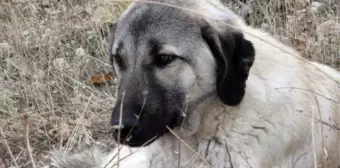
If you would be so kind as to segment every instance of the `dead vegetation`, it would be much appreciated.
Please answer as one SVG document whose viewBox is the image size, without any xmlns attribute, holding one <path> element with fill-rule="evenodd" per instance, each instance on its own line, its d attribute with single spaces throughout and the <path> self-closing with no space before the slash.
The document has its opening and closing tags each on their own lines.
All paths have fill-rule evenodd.
<svg viewBox="0 0 340 168">
<path fill-rule="evenodd" d="M 232 6 L 240 14 L 245 18 L 250 25 L 261 28 L 270 32 L 278 39 L 286 43 L 291 45 L 296 49 L 301 52 L 302 55 L 310 60 L 320 62 L 331 66 L 337 69 L 340 69 L 340 18 L 340 1 L 336 0 L 266 0 L 224 0 Z"/>
<path fill-rule="evenodd" d="M 11 1 L 2 1 L 0 7 L 0 46 L 1 50 L 0 65 L 0 123 L 3 133 L 0 137 L 0 151 L 4 153 L 3 158 L 6 165 L 18 165 L 22 167 L 32 167 L 32 160 L 29 155 L 32 154 L 37 167 L 45 160 L 49 150 L 62 148 L 67 151 L 85 145 L 100 142 L 104 145 L 112 145 L 113 143 L 107 130 L 110 117 L 110 111 L 115 99 L 113 83 L 109 83 L 100 87 L 95 86 L 88 81 L 91 75 L 98 73 L 110 73 L 111 69 L 107 55 L 106 39 L 108 22 L 120 13 L 124 7 L 124 3 L 100 1 L 80 1 L 74 0 L 48 1 L 15 0 Z M 111 12 L 111 17 L 105 18 L 101 16 L 110 16 L 106 12 Z M 11 159 L 11 154 L 7 148 L 11 150 L 14 158 Z"/>
<path fill-rule="evenodd" d="M 108 132 L 111 108 L 115 100 L 114 80 L 110 83 L 105 82 L 112 79 L 109 75 L 111 68 L 107 54 L 107 31 L 110 22 L 116 19 L 126 7 L 128 2 L 118 2 L 118 0 L 97 0 L 93 1 L 85 0 L 1 0 L 0 9 L 0 121 L 0 167 L 18 166 L 23 167 L 33 167 L 33 162 L 37 167 L 41 167 L 52 149 L 62 149 L 67 151 L 76 150 L 88 145 L 95 144 L 111 147 L 114 143 Z M 321 0 L 317 1 L 297 0 L 227 0 L 227 4 L 244 16 L 249 24 L 269 31 L 279 39 L 294 46 L 298 50 L 308 59 L 321 62 L 336 68 L 340 70 L 340 0 Z M 93 84 L 100 83 L 100 87 Z"/>
</svg>

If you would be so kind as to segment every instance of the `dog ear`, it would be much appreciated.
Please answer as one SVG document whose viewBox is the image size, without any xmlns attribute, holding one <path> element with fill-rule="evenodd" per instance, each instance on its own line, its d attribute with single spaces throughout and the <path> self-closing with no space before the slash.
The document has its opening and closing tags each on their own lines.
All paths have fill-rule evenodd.
<svg viewBox="0 0 340 168">
<path fill-rule="evenodd" d="M 201 29 L 202 38 L 206 41 L 216 61 L 217 65 L 217 92 L 218 96 L 223 103 L 227 105 L 234 106 L 238 105 L 242 100 L 244 96 L 245 92 L 246 85 L 246 81 L 248 77 L 250 69 L 253 64 L 255 56 L 255 50 L 252 43 L 244 38 L 243 34 L 240 32 L 230 32 L 218 33 L 213 27 L 209 26 L 203 26 Z"/>
</svg>

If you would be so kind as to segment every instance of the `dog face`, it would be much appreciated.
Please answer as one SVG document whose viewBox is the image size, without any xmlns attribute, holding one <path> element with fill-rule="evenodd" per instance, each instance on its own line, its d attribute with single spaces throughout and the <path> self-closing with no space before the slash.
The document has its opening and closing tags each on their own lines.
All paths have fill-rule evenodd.
<svg viewBox="0 0 340 168">
<path fill-rule="evenodd" d="M 208 98 L 215 95 L 227 105 L 238 105 L 244 96 L 245 85 L 249 70 L 252 65 L 254 56 L 254 49 L 251 43 L 245 39 L 241 33 L 229 30 L 217 31 L 208 23 L 180 9 L 161 5 L 139 3 L 135 2 L 111 28 L 110 46 L 109 50 L 113 66 L 118 79 L 117 90 L 117 100 L 112 115 L 112 123 L 117 130 L 114 136 L 121 143 L 134 147 L 150 144 L 156 139 L 168 132 L 167 126 L 172 129 L 179 126 L 192 127 L 187 129 L 196 130 L 201 117 L 195 115 L 196 107 Z M 184 121 L 188 122 L 183 125 Z"/>
</svg>

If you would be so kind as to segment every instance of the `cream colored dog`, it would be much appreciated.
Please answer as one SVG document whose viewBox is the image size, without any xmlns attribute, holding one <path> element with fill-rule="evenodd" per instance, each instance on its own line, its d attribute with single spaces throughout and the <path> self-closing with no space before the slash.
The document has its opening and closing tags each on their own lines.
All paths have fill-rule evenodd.
<svg viewBox="0 0 340 168">
<path fill-rule="evenodd" d="M 336 167 L 340 165 L 339 150 L 340 84 L 340 74 L 332 68 L 301 58 L 297 52 L 290 47 L 280 42 L 264 31 L 247 26 L 240 17 L 218 2 L 202 0 L 154 0 L 150 2 L 134 1 L 113 26 L 110 47 L 110 53 L 115 71 L 118 76 L 117 94 L 118 98 L 112 116 L 112 123 L 117 130 L 116 139 L 124 146 L 119 158 L 129 155 L 129 146 L 138 151 L 119 162 L 119 168 L 178 168 L 204 168 L 208 167 L 221 168 L 237 167 L 242 168 L 267 168 L 271 167 L 290 168 L 310 168 L 320 164 L 326 159 Z M 96 164 L 105 164 L 117 154 L 118 148 L 114 151 L 101 159 Z M 72 159 L 65 159 L 63 164 L 72 163 Z M 63 167 L 56 158 L 55 165 Z M 116 162 L 111 162 L 117 166 L 117 157 L 115 157 Z M 86 160 L 86 156 L 78 158 Z"/>
</svg>

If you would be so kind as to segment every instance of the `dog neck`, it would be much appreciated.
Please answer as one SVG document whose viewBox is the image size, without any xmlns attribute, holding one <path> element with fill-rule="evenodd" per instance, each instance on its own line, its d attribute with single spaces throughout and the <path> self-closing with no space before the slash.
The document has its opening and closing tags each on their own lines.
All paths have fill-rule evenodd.
<svg viewBox="0 0 340 168">
<path fill-rule="evenodd" d="M 185 122 L 183 127 L 178 127 L 172 130 L 172 132 L 166 134 L 161 137 L 149 146 L 147 147 L 148 151 L 153 151 L 153 153 L 149 153 L 148 155 L 158 162 L 163 163 L 163 165 L 177 163 L 177 159 L 181 158 L 181 165 L 191 165 L 192 157 L 192 152 L 197 151 L 195 152 L 201 153 L 210 151 L 206 151 L 206 143 L 214 143 L 223 144 L 218 136 L 224 130 L 219 129 L 219 125 L 223 124 L 224 117 L 228 115 L 226 111 L 229 107 L 222 103 L 216 95 L 212 96 L 212 95 L 199 104 L 197 104 L 197 108 L 189 113 L 187 117 L 191 119 L 190 121 Z M 200 116 L 200 118 L 190 118 L 194 116 Z M 189 116 L 191 112 L 196 114 L 195 115 Z M 193 128 L 190 130 L 185 128 Z M 200 121 L 200 122 L 195 121 L 196 119 Z M 216 140 L 212 142 L 211 139 Z M 199 164 L 200 162 L 196 163 Z"/>
<path fill-rule="evenodd" d="M 191 102 L 187 110 L 184 115 L 185 116 L 183 119 L 182 123 L 173 130 L 175 134 L 182 138 L 188 138 L 195 135 L 200 127 L 201 127 L 201 124 L 204 119 L 204 117 L 205 113 L 209 113 L 212 104 L 216 102 L 220 102 L 216 94 L 212 93 L 208 94 L 200 99 Z"/>
</svg>

